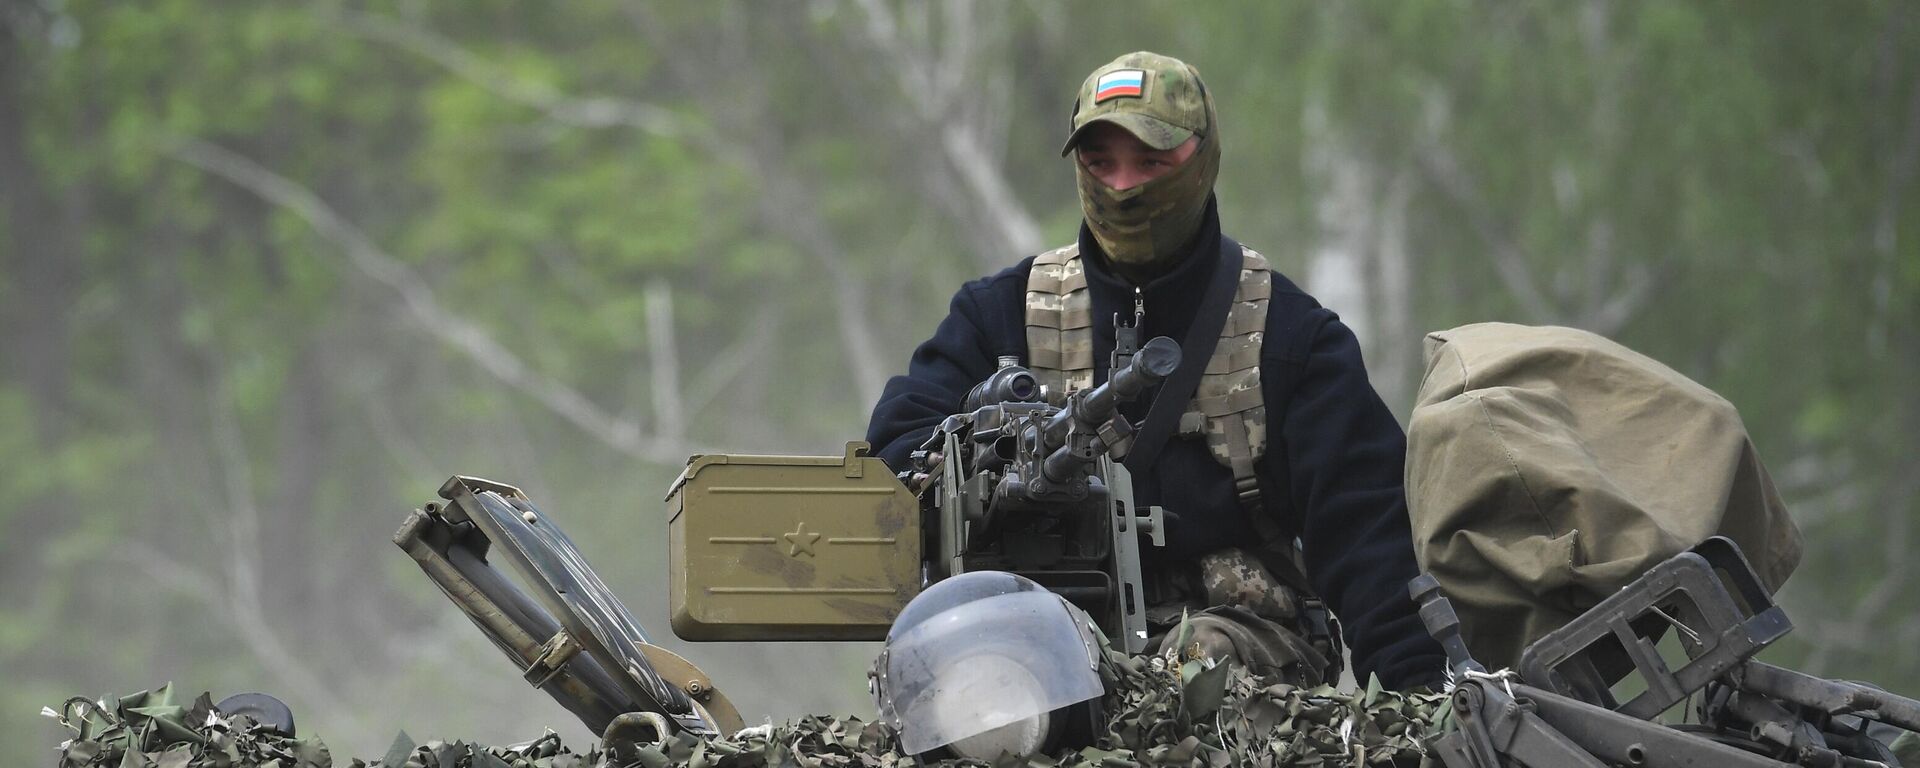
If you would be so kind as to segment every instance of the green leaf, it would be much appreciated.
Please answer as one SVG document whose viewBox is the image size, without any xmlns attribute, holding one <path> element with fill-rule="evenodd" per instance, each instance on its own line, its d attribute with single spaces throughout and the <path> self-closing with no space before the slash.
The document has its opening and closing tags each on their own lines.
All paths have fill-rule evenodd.
<svg viewBox="0 0 1920 768">
<path fill-rule="evenodd" d="M 1221 662 L 1194 675 L 1184 684 L 1181 702 L 1182 711 L 1190 721 L 1210 716 L 1218 709 L 1225 698 L 1227 681 L 1232 664 Z"/>
</svg>

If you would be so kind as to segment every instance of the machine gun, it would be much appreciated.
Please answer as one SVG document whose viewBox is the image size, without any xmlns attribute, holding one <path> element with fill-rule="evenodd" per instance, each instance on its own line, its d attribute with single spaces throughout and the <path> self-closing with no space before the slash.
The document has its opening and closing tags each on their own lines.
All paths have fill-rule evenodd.
<svg viewBox="0 0 1920 768">
<path fill-rule="evenodd" d="M 1003 571 L 1029 578 L 1095 617 L 1109 638 L 1120 637 L 1129 654 L 1143 650 L 1147 637 L 1140 559 L 1141 534 L 1155 545 L 1164 544 L 1159 508 L 1140 509 L 1133 502 L 1131 481 L 1121 460 L 1133 443 L 1133 428 L 1116 406 L 1135 399 L 1178 368 L 1181 350 L 1176 342 L 1162 336 L 1149 341 L 1103 385 L 1067 394 L 1063 407 L 1049 404 L 1034 374 L 1009 360 L 966 396 L 963 412 L 948 417 L 912 456 L 914 467 L 903 475 L 925 473 L 934 478 L 920 496 L 928 531 L 937 534 L 928 544 L 927 582 L 975 571 Z"/>
<path fill-rule="evenodd" d="M 1823 679 L 1757 661 L 1753 656 L 1792 629 L 1784 611 L 1774 604 L 1738 547 L 1726 538 L 1714 537 L 1661 563 L 1577 618 L 1525 648 L 1518 669 L 1489 673 L 1467 651 L 1458 618 L 1433 575 L 1422 575 L 1409 585 L 1426 626 L 1447 651 L 1456 684 L 1451 701 L 1458 728 L 1433 743 L 1446 768 L 1562 768 L 1725 766 L 1740 768 L 1900 766 L 1899 762 L 1874 732 L 1887 726 L 1920 731 L 1920 702 L 1857 683 Z M 1623 674 L 1638 678 L 1639 691 L 1622 703 L 1615 697 Z M 1665 724 L 1657 719 L 1677 707 L 1688 722 Z M 1678 651 L 1662 654 L 1661 638 L 1668 634 Z"/>
</svg>

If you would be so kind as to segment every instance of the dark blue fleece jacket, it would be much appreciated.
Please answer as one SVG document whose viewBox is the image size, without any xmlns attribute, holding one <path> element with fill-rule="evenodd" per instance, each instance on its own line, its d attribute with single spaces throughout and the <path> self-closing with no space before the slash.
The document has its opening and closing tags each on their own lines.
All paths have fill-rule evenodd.
<svg viewBox="0 0 1920 768">
<path fill-rule="evenodd" d="M 1330 312 L 1276 271 L 1260 360 L 1269 443 L 1258 467 L 1264 509 L 1285 530 L 1300 536 L 1310 583 L 1341 620 L 1357 680 L 1377 672 L 1385 685 L 1397 689 L 1438 682 L 1445 663 L 1443 650 L 1425 633 L 1405 584 L 1417 574 L 1402 486 L 1405 439 L 1400 426 L 1368 383 L 1356 337 Z M 952 300 L 950 314 L 913 354 L 907 374 L 890 379 L 872 416 L 867 439 L 896 472 L 907 467 L 909 453 L 924 442 L 941 419 L 959 410 L 965 393 L 994 370 L 998 356 L 1012 355 L 1028 361 L 1024 329 L 1025 288 L 1033 258 L 963 286 Z M 1150 570 L 1227 546 L 1245 546 L 1260 539 L 1234 499 L 1232 472 L 1213 458 L 1202 439 L 1175 437 L 1167 445 L 1150 471 L 1134 473 L 1136 504 L 1162 506 L 1168 513 L 1166 548 L 1145 548 L 1143 566 Z M 1219 226 L 1211 205 L 1192 253 L 1173 271 L 1144 285 L 1145 316 L 1141 340 L 1159 336 L 1184 339 L 1219 256 Z M 1100 249 L 1083 225 L 1079 241 L 1092 299 L 1097 383 L 1104 380 L 1114 337 L 1111 319 L 1116 311 L 1132 311 L 1133 285 L 1110 270 Z M 1147 402 L 1130 403 L 1129 418 L 1142 424 Z"/>
</svg>

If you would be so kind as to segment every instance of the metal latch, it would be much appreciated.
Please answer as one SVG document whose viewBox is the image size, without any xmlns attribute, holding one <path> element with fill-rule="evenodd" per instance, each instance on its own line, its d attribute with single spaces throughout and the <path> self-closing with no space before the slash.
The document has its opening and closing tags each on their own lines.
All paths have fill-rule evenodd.
<svg viewBox="0 0 1920 768">
<path fill-rule="evenodd" d="M 1158 547 L 1165 547 L 1164 509 L 1158 506 L 1144 507 L 1144 512 L 1135 512 L 1135 524 L 1138 531 L 1147 534 L 1152 545 Z"/>
<path fill-rule="evenodd" d="M 544 687 L 561 671 L 565 664 L 582 650 L 582 646 L 564 630 L 557 633 L 542 645 L 523 676 L 526 681 L 537 688 Z"/>
</svg>

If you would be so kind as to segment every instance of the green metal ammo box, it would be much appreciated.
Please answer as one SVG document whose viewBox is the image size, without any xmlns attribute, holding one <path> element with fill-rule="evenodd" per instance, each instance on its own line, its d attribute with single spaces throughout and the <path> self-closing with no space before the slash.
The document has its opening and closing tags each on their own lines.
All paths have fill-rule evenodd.
<svg viewBox="0 0 1920 768">
<path fill-rule="evenodd" d="M 864 442 L 849 442 L 844 456 L 762 456 L 719 454 L 695 455 L 668 492 L 672 628 L 680 638 L 699 641 L 816 640 L 879 640 L 922 583 L 919 503 Z"/>
</svg>

